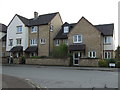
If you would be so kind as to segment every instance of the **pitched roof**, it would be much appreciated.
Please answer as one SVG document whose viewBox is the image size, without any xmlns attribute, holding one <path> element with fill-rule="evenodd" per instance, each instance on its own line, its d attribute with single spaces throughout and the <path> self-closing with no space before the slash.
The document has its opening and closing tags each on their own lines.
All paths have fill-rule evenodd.
<svg viewBox="0 0 120 90">
<path fill-rule="evenodd" d="M 0 23 L 0 32 L 8 33 L 7 32 L 7 26 L 3 24 Z"/>
<path fill-rule="evenodd" d="M 115 24 L 105 24 L 101 25 L 93 25 L 102 33 L 104 34 L 102 35 L 113 35 L 114 25 Z"/>
<path fill-rule="evenodd" d="M 17 46 L 13 47 L 10 51 L 11 52 L 22 52 L 23 51 L 23 47 L 21 46 Z"/>
<path fill-rule="evenodd" d="M 4 35 L 1 39 L 2 41 L 6 41 L 7 35 Z"/>
<path fill-rule="evenodd" d="M 28 47 L 25 51 L 26 52 L 37 52 L 38 48 L 37 46 L 32 46 Z"/>
<path fill-rule="evenodd" d="M 41 15 L 40 15 L 36 18 L 28 19 L 22 16 L 16 14 L 19 18 L 26 26 L 30 26 L 41 25 L 45 25 L 49 23 L 56 15 L 58 12 L 54 13 L 47 14 Z"/>
<path fill-rule="evenodd" d="M 55 37 L 54 39 L 67 39 L 68 38 L 67 35 L 68 33 L 64 33 L 64 26 L 68 26 L 69 27 L 69 31 L 70 33 L 70 30 L 77 24 L 75 23 L 70 24 L 66 22 L 61 26 L 61 27 L 60 31 L 58 33 Z"/>
<path fill-rule="evenodd" d="M 85 49 L 85 44 L 74 44 L 76 45 L 71 45 L 68 47 L 69 51 L 84 51 Z"/>
</svg>

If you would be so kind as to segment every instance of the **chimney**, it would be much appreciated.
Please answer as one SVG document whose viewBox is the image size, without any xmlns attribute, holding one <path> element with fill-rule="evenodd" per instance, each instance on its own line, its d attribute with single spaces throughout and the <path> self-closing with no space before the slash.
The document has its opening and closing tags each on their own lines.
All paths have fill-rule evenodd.
<svg viewBox="0 0 120 90">
<path fill-rule="evenodd" d="M 38 12 L 34 12 L 34 18 L 37 18 L 38 16 Z"/>
</svg>

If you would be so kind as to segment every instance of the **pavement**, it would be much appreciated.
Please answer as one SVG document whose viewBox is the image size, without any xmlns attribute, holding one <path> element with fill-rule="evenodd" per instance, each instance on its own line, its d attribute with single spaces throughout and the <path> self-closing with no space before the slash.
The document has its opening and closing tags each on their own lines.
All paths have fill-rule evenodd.
<svg viewBox="0 0 120 90">
<path fill-rule="evenodd" d="M 2 75 L 2 88 L 35 88 L 31 85 L 29 85 L 31 84 L 25 81 L 25 80 L 20 78 L 7 75 Z"/>
</svg>

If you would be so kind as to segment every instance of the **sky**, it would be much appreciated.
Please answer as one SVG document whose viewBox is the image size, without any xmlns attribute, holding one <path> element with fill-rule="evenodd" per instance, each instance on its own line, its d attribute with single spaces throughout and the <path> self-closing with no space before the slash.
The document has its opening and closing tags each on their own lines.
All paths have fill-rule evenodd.
<svg viewBox="0 0 120 90">
<path fill-rule="evenodd" d="M 1 10 L 0 17 L 0 23 L 2 23 L 6 25 L 8 25 L 11 20 L 14 16 L 16 14 L 18 14 L 27 18 L 33 18 L 34 16 L 34 11 L 36 11 L 40 14 L 38 15 L 44 14 L 56 12 L 59 12 L 63 21 L 63 22 L 74 23 L 78 22 L 81 17 L 83 16 L 93 24 L 93 25 L 104 24 L 114 23 L 116 38 L 115 37 L 116 47 L 118 43 L 117 39 L 118 37 L 118 4 L 119 0 L 1 0 L 0 3 L 0 12 Z"/>
</svg>

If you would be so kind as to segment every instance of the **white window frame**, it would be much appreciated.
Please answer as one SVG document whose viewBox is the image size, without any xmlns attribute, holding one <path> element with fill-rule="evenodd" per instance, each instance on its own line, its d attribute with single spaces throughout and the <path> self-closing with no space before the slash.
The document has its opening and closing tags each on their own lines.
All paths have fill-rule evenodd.
<svg viewBox="0 0 120 90">
<path fill-rule="evenodd" d="M 88 53 L 88 57 L 91 58 L 96 58 L 96 52 L 94 51 L 89 51 Z M 90 54 L 91 54 L 91 55 L 90 56 Z M 95 55 L 94 56 L 94 54 L 95 54 Z"/>
<path fill-rule="evenodd" d="M 53 31 L 54 26 L 51 24 L 50 27 L 50 31 Z"/>
<path fill-rule="evenodd" d="M 73 43 L 82 43 L 82 35 L 78 35 L 74 35 L 73 38 Z M 79 36 L 81 37 L 81 40 L 79 42 Z M 76 36 L 76 40 L 75 42 L 75 38 Z"/>
<path fill-rule="evenodd" d="M 31 33 L 36 33 L 38 31 L 38 27 L 36 26 L 32 26 L 31 29 Z"/>
<path fill-rule="evenodd" d="M 110 59 L 111 57 L 111 52 L 107 51 L 104 52 L 104 59 Z M 107 54 L 107 58 L 105 55 L 105 54 Z M 109 57 L 109 55 L 110 55 L 110 56 Z"/>
<path fill-rule="evenodd" d="M 111 44 L 112 39 L 111 41 L 112 38 L 109 36 L 105 36 L 104 39 L 104 44 Z"/>
<path fill-rule="evenodd" d="M 68 33 L 69 31 L 69 27 L 68 26 L 64 26 L 64 33 Z"/>
<path fill-rule="evenodd" d="M 9 46 L 13 46 L 13 39 L 9 39 Z"/>
<path fill-rule="evenodd" d="M 67 46 L 68 44 L 68 40 L 66 39 L 65 38 L 64 42 Z"/>
<path fill-rule="evenodd" d="M 56 40 L 54 41 L 55 45 L 55 46 L 59 46 L 60 42 L 60 40 Z"/>
<path fill-rule="evenodd" d="M 37 53 L 34 52 L 30 53 L 30 57 L 36 56 L 36 54 Z M 32 56 L 32 54 L 33 54 L 33 55 Z"/>
<path fill-rule="evenodd" d="M 46 39 L 42 38 L 41 40 L 40 38 L 40 44 L 45 44 L 46 43 Z"/>
<path fill-rule="evenodd" d="M 22 43 L 22 39 L 21 38 L 17 38 L 16 41 L 16 45 L 21 45 Z M 20 40 L 20 41 L 19 42 L 19 40 Z"/>
<path fill-rule="evenodd" d="M 21 26 L 17 26 L 17 33 L 22 33 L 22 24 Z"/>
<path fill-rule="evenodd" d="M 37 39 L 31 39 L 30 42 L 30 46 L 36 46 L 37 44 Z"/>
</svg>

